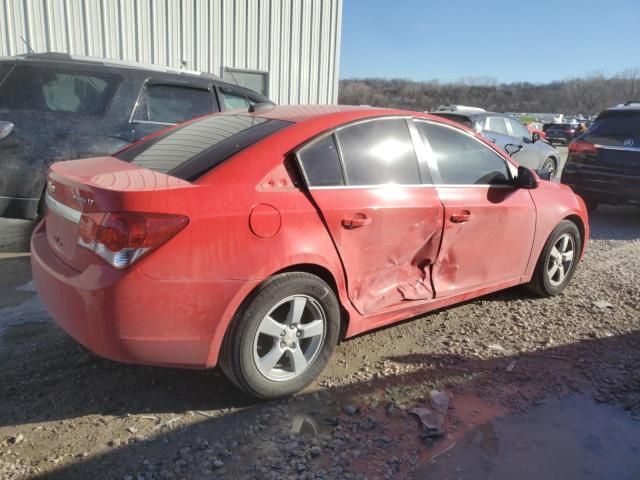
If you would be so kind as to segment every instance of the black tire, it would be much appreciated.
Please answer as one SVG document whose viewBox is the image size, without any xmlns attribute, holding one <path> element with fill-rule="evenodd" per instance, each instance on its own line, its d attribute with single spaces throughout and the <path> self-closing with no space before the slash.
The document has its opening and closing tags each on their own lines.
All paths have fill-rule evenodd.
<svg viewBox="0 0 640 480">
<path fill-rule="evenodd" d="M 545 297 L 550 297 L 560 294 L 566 287 L 571 280 L 576 270 L 580 258 L 582 246 L 580 233 L 575 223 L 568 220 L 562 220 L 555 228 L 550 235 L 540 255 L 531 281 L 527 284 L 527 288 L 538 295 Z M 574 247 L 573 254 L 573 260 L 564 276 L 564 279 L 557 285 L 553 285 L 553 280 L 549 278 L 548 269 L 552 260 L 552 251 L 559 239 L 565 235 L 569 235 L 572 238 Z"/>
<path fill-rule="evenodd" d="M 287 396 L 302 390 L 318 376 L 326 365 L 337 344 L 340 330 L 340 305 L 331 287 L 317 276 L 302 272 L 292 272 L 273 276 L 260 285 L 244 303 L 237 312 L 225 336 L 220 355 L 219 363 L 226 376 L 241 389 L 253 396 L 265 399 L 272 399 Z M 273 380 L 264 375 L 259 369 L 254 356 L 254 350 L 260 324 L 270 311 L 281 302 L 295 295 L 308 297 L 316 309 L 319 305 L 324 315 L 324 335 L 318 351 L 307 367 L 293 378 L 282 380 Z M 302 349 L 303 340 L 299 340 L 297 345 Z M 272 348 L 276 348 L 277 340 L 273 339 L 274 343 Z"/>
<path fill-rule="evenodd" d="M 548 170 L 552 171 L 550 178 L 551 180 L 555 179 L 558 174 L 558 165 L 556 159 L 553 157 L 548 157 L 543 163 L 541 167 L 541 171 Z"/>
</svg>

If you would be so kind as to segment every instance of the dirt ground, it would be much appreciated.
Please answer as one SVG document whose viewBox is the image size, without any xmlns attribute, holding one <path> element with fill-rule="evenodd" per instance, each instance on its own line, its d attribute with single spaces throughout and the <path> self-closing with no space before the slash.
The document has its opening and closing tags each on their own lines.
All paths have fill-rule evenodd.
<svg viewBox="0 0 640 480">
<path fill-rule="evenodd" d="M 343 342 L 322 377 L 303 393 L 285 401 L 259 402 L 242 395 L 217 371 L 190 371 L 123 365 L 96 357 L 70 339 L 47 319 L 30 284 L 29 257 L 0 256 L 0 479 L 46 478 L 67 479 L 283 479 L 564 478 L 640 478 L 640 208 L 602 207 L 591 218 L 592 236 L 585 259 L 564 295 L 540 300 L 519 287 Z M 432 413 L 422 418 L 427 423 L 444 419 L 443 428 L 426 428 L 418 415 L 427 409 Z"/>
</svg>

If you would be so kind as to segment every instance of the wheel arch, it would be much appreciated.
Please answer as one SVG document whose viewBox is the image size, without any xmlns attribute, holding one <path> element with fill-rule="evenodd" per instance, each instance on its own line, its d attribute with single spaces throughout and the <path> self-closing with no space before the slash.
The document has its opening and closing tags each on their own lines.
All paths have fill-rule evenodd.
<svg viewBox="0 0 640 480">
<path fill-rule="evenodd" d="M 573 222 L 577 227 L 581 237 L 581 258 L 583 257 L 588 239 L 586 235 L 586 230 L 585 225 L 583 219 L 579 215 L 575 214 L 571 214 L 563 218 L 563 220 L 567 220 Z"/>
<path fill-rule="evenodd" d="M 305 272 L 317 276 L 327 283 L 332 289 L 340 305 L 340 341 L 344 338 L 349 322 L 349 313 L 345 307 L 341 295 L 341 291 L 338 286 L 338 283 L 333 273 L 327 268 L 318 264 L 308 263 L 300 263 L 298 264 L 292 265 L 275 272 L 270 276 L 291 272 Z"/>
<path fill-rule="evenodd" d="M 317 263 L 308 263 L 300 262 L 283 267 L 265 276 L 260 280 L 249 282 L 243 288 L 238 291 L 233 300 L 228 306 L 223 318 L 215 332 L 210 343 L 209 352 L 206 363 L 206 367 L 212 367 L 217 364 L 219 355 L 228 332 L 237 314 L 260 286 L 268 279 L 276 275 L 293 272 L 302 272 L 311 274 L 320 278 L 328 284 L 335 294 L 340 306 L 340 325 L 339 340 L 344 339 L 349 324 L 350 314 L 345 305 L 346 295 L 344 285 L 344 279 L 337 278 L 335 273 L 325 266 Z"/>
</svg>

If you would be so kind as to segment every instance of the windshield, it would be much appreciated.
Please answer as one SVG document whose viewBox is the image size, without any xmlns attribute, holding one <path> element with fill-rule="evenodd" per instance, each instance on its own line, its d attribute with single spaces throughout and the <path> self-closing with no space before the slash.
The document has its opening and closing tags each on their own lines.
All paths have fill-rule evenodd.
<svg viewBox="0 0 640 480">
<path fill-rule="evenodd" d="M 159 136 L 144 140 L 116 154 L 117 158 L 157 172 L 165 173 L 179 178 L 192 181 L 233 155 L 270 135 L 288 126 L 290 122 L 269 119 L 247 115 L 235 115 L 223 114 L 205 117 L 170 130 Z"/>
<path fill-rule="evenodd" d="M 103 73 L 82 71 L 26 65 L 18 65 L 11 69 L 0 86 L 0 108 L 42 112 L 48 112 L 71 113 L 93 115 L 104 112 L 118 86 L 120 79 L 119 75 Z"/>
</svg>

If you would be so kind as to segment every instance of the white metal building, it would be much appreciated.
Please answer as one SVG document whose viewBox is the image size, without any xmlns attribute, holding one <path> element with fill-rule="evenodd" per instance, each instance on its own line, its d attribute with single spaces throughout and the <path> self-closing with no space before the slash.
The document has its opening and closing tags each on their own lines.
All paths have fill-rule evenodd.
<svg viewBox="0 0 640 480">
<path fill-rule="evenodd" d="M 263 93 L 279 104 L 309 103 L 336 103 L 337 97 L 341 26 L 342 0 L 0 0 L 0 56 L 51 51 L 179 67 L 210 72 Z"/>
</svg>

